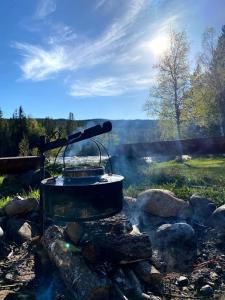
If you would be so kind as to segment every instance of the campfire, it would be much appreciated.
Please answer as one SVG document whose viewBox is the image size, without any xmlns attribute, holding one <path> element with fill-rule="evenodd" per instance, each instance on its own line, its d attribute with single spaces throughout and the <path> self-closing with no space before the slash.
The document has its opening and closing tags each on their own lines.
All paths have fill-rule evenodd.
<svg viewBox="0 0 225 300">
<path fill-rule="evenodd" d="M 39 299 L 89 300 L 106 299 L 120 300 L 145 299 L 196 299 L 200 297 L 220 299 L 225 290 L 225 252 L 224 242 L 225 206 L 218 207 L 209 199 L 194 194 L 188 201 L 177 198 L 171 191 L 151 189 L 140 193 L 137 198 L 123 197 L 123 176 L 114 174 L 110 168 L 108 172 L 101 165 L 101 151 L 99 166 L 79 168 L 64 167 L 62 176 L 43 179 L 41 183 L 41 197 L 40 201 L 18 197 L 6 204 L 0 218 L 0 250 L 1 259 L 0 264 L 0 299 L 22 299 Z M 111 130 L 111 126 L 108 122 L 102 125 L 71 136 L 66 140 L 59 140 L 41 144 L 42 160 L 45 151 L 70 144 Z M 44 174 L 44 165 L 42 165 L 42 174 Z M 95 139 L 96 144 L 101 147 Z"/>
</svg>

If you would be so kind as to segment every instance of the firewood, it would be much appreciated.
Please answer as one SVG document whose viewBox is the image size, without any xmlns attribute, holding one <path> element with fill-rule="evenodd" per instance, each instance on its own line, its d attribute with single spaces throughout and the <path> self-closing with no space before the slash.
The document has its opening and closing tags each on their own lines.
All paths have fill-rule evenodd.
<svg viewBox="0 0 225 300">
<path fill-rule="evenodd" d="M 51 226 L 45 231 L 42 239 L 42 243 L 52 261 L 60 271 L 61 276 L 71 295 L 75 299 L 83 300 L 110 299 L 110 292 L 112 287 L 112 283 L 109 279 L 99 275 L 90 269 L 85 262 L 84 258 L 80 255 L 78 249 L 73 245 L 64 242 L 63 229 L 57 226 Z"/>
<path fill-rule="evenodd" d="M 151 244 L 150 240 L 147 234 L 133 235 L 127 233 L 118 235 L 110 233 L 102 234 L 93 235 L 89 241 L 86 241 L 82 247 L 82 253 L 85 258 L 92 263 L 96 263 L 100 261 L 109 261 L 113 263 L 120 264 L 124 264 L 142 259 L 147 259 L 151 258 L 152 253 Z"/>
<path fill-rule="evenodd" d="M 132 268 L 139 279 L 143 281 L 148 284 L 156 283 L 157 282 L 161 281 L 162 277 L 162 275 L 150 262 L 146 261 L 140 261 L 142 262 L 138 262 L 132 265 Z"/>
<path fill-rule="evenodd" d="M 116 215 L 115 216 L 96 221 L 85 222 L 84 225 L 86 234 L 90 237 L 94 234 L 110 233 L 119 234 L 131 232 L 133 228 L 131 223 L 125 215 L 121 213 L 120 213 Z"/>
</svg>

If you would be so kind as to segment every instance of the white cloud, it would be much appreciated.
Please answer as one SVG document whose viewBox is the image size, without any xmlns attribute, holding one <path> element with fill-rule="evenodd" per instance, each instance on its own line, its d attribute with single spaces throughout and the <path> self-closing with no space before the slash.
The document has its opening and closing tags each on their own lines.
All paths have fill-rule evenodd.
<svg viewBox="0 0 225 300">
<path fill-rule="evenodd" d="M 60 29 L 63 34 L 57 34 L 49 37 L 48 42 L 51 46 L 44 47 L 26 43 L 16 43 L 13 45 L 22 52 L 23 60 L 20 66 L 23 73 L 23 78 L 29 80 L 37 81 L 41 80 L 45 80 L 52 77 L 52 75 L 62 71 L 74 71 L 79 69 L 88 68 L 111 61 L 119 52 L 124 51 L 123 47 L 124 47 L 128 44 L 129 37 L 128 33 L 137 17 L 143 8 L 146 0 L 131 0 L 124 14 L 120 19 L 116 19 L 100 37 L 94 40 L 89 40 L 85 42 L 78 43 L 76 34 L 69 27 L 61 25 Z M 38 13 L 43 16 L 47 13 L 48 4 Z M 47 0 L 46 2 L 53 8 L 53 1 Z M 59 31 L 59 27 L 56 31 Z"/>
<path fill-rule="evenodd" d="M 35 15 L 36 17 L 41 19 L 46 17 L 54 12 L 55 12 L 56 8 L 56 0 L 39 0 L 38 6 Z"/>
<path fill-rule="evenodd" d="M 69 95 L 77 97 L 84 97 L 107 96 L 114 96 L 121 95 L 128 92 L 140 90 L 145 90 L 149 88 L 152 83 L 152 79 L 147 79 L 146 73 L 143 77 L 139 76 L 128 76 L 123 78 L 119 77 L 115 77 L 101 78 L 94 80 L 89 80 L 83 81 L 77 80 L 71 85 Z"/>
<path fill-rule="evenodd" d="M 38 81 L 46 79 L 50 77 L 50 75 L 54 74 L 60 71 L 67 70 L 71 67 L 67 59 L 64 48 L 60 47 L 56 47 L 48 51 L 46 51 L 39 47 L 28 44 L 19 43 L 15 43 L 14 46 L 21 51 L 24 58 L 24 62 L 21 67 L 23 74 L 23 79 L 30 80 Z"/>
</svg>

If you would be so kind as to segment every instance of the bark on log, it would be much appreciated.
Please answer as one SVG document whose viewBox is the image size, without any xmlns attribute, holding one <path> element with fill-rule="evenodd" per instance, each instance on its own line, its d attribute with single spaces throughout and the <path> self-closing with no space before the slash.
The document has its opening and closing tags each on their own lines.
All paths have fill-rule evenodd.
<svg viewBox="0 0 225 300">
<path fill-rule="evenodd" d="M 57 226 L 52 226 L 47 229 L 44 234 L 42 239 L 42 243 L 52 261 L 56 266 L 59 270 L 62 278 L 64 282 L 71 294 L 73 298 L 81 300 L 91 300 L 110 299 L 110 293 L 112 286 L 112 282 L 107 278 L 101 277 L 93 271 L 86 265 L 85 261 L 81 255 L 77 253 L 75 246 L 69 244 L 64 241 L 63 229 Z"/>
<path fill-rule="evenodd" d="M 102 234 L 93 235 L 91 239 L 85 243 L 82 247 L 82 253 L 85 258 L 92 263 L 96 263 L 100 261 L 108 261 L 119 264 L 124 264 L 145 259 L 145 260 L 151 258 L 152 252 L 151 243 L 149 238 L 147 234 L 133 235 L 129 234 L 129 233 L 117 235 L 115 234 L 108 233 Z"/>
<path fill-rule="evenodd" d="M 162 280 L 162 275 L 152 264 L 147 261 L 143 261 L 133 264 L 132 267 L 133 269 L 138 278 L 148 284 L 153 284 Z"/>
</svg>

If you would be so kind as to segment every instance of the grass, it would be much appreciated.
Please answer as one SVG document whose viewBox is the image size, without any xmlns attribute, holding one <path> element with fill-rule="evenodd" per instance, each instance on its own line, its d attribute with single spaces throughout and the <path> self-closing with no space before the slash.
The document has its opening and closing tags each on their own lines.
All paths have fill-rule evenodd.
<svg viewBox="0 0 225 300">
<path fill-rule="evenodd" d="M 11 177 L 9 181 L 6 183 L 3 182 L 4 178 L 5 177 L 0 176 L 0 208 L 4 207 L 7 202 L 8 202 L 16 196 L 19 195 L 25 198 L 39 198 L 39 190 L 31 190 L 33 189 L 24 190 L 24 188 L 17 182 L 16 178 L 14 179 Z"/>
<path fill-rule="evenodd" d="M 174 160 L 165 162 L 147 164 L 140 160 L 134 161 L 130 161 L 126 166 L 116 170 L 119 173 L 124 174 L 126 176 L 124 194 L 128 196 L 136 197 L 143 190 L 151 188 L 161 188 L 171 190 L 179 197 L 187 200 L 192 194 L 196 193 L 212 199 L 217 205 L 225 204 L 225 157 L 220 156 L 208 157 L 199 157 L 180 163 Z M 3 183 L 3 177 L 0 177 L 0 208 L 4 206 L 11 199 L 18 194 L 24 197 L 30 197 L 39 198 L 39 190 L 24 190 L 15 178 L 6 183 L 8 184 Z"/>
<path fill-rule="evenodd" d="M 185 161 L 181 163 L 174 161 L 176 160 L 166 162 L 154 163 L 143 168 L 139 174 L 142 178 L 142 182 L 139 184 L 131 183 L 125 190 L 125 194 L 135 198 L 140 191 L 150 188 L 164 188 L 173 191 L 179 198 L 188 199 L 192 194 L 196 193 L 212 199 L 217 205 L 225 204 L 225 158 L 221 156 L 217 157 L 204 157 L 194 158 L 188 161 Z"/>
</svg>

